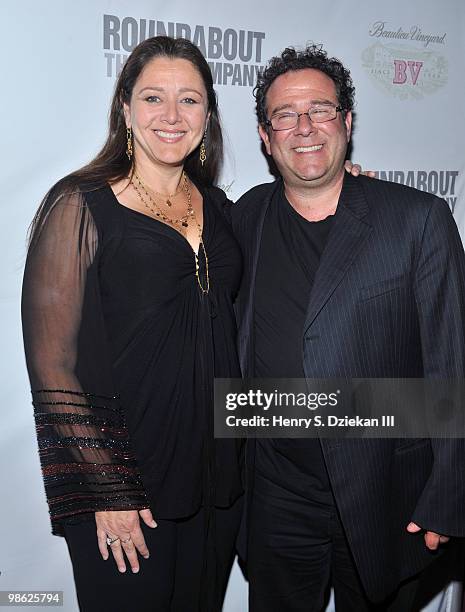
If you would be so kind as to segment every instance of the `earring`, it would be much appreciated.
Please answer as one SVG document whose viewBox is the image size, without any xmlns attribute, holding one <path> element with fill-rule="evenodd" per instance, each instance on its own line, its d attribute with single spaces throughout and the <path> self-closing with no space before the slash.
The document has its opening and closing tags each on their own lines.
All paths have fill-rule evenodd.
<svg viewBox="0 0 465 612">
<path fill-rule="evenodd" d="M 200 146 L 199 157 L 202 166 L 202 168 L 207 158 L 206 152 L 206 148 L 205 143 L 207 130 L 206 129 Z"/>
<path fill-rule="evenodd" d="M 126 154 L 130 161 L 133 155 L 132 138 L 132 130 L 129 126 L 129 128 L 126 128 L 126 137 L 127 141 Z"/>
</svg>

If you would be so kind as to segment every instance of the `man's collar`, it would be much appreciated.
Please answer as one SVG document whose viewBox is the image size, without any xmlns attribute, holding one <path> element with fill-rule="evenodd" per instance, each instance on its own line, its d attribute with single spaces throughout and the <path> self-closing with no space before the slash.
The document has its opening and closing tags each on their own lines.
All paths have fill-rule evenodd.
<svg viewBox="0 0 465 612">
<path fill-rule="evenodd" d="M 343 184 L 338 204 L 338 208 L 341 206 L 345 208 L 349 212 L 359 219 L 361 219 L 367 215 L 369 211 L 369 207 L 366 198 L 362 185 L 362 179 L 353 176 L 349 173 L 346 173 L 344 177 Z"/>
</svg>

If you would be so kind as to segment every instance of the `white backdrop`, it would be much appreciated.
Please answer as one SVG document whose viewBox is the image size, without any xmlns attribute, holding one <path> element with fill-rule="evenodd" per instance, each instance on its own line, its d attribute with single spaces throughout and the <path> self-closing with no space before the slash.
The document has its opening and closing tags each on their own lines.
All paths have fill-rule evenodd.
<svg viewBox="0 0 465 612">
<path fill-rule="evenodd" d="M 287 45 L 301 46 L 309 41 L 321 43 L 351 69 L 357 92 L 356 120 L 352 158 L 384 177 L 432 191 L 447 198 L 463 236 L 465 232 L 464 167 L 465 122 L 464 115 L 465 6 L 462 0 L 404 0 L 348 2 L 321 0 L 251 2 L 247 0 L 228 2 L 174 0 L 158 3 L 147 0 L 83 0 L 1 1 L 0 16 L 3 25 L 0 43 L 2 62 L 1 130 L 2 174 L 0 178 L 1 206 L 2 282 L 0 292 L 2 353 L 1 384 L 4 394 L 1 423 L 0 590 L 65 590 L 65 612 L 77 611 L 70 566 L 63 539 L 51 537 L 40 473 L 27 377 L 23 359 L 19 312 L 20 289 L 25 253 L 25 231 L 41 198 L 54 181 L 88 161 L 104 141 L 108 109 L 117 70 L 134 45 L 147 36 L 162 32 L 192 37 L 212 63 L 227 139 L 227 159 L 221 182 L 233 200 L 256 183 L 271 180 L 260 148 L 253 108 L 252 89 L 257 69 Z M 238 569 L 234 570 L 224 612 L 246 611 L 246 590 Z"/>
</svg>

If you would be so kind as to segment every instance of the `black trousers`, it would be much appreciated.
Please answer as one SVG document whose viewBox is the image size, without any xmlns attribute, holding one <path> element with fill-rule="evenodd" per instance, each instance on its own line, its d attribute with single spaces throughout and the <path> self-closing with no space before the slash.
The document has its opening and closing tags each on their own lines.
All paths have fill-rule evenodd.
<svg viewBox="0 0 465 612">
<path fill-rule="evenodd" d="M 166 520 L 156 519 L 159 527 L 152 529 L 141 522 L 143 532 L 150 554 L 149 559 L 140 558 L 140 571 L 136 575 L 132 573 L 128 564 L 125 574 L 119 572 L 111 554 L 107 561 L 103 560 L 98 550 L 95 524 L 93 520 L 66 526 L 65 535 L 73 567 L 74 577 L 80 610 L 84 612 L 128 612 L 132 610 L 139 612 L 220 612 L 235 552 L 235 542 L 242 509 L 242 497 L 230 507 L 225 509 L 212 508 L 208 513 L 204 508 L 192 517 L 178 520 Z"/>
<path fill-rule="evenodd" d="M 380 605 L 374 605 L 368 601 L 360 580 L 335 506 L 316 504 L 303 497 L 280 486 L 264 475 L 256 472 L 252 505 L 249 519 L 248 572 L 250 585 L 249 594 L 249 612 L 321 612 L 327 602 L 329 585 L 333 585 L 335 596 L 335 605 L 337 612 L 410 612 L 416 609 L 414 602 L 419 584 L 419 577 L 408 581 L 387 601 Z"/>
</svg>

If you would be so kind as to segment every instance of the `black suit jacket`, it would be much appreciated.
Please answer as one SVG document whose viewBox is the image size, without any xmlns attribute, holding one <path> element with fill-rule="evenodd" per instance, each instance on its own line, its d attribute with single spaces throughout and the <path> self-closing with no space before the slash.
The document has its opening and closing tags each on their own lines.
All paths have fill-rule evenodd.
<svg viewBox="0 0 465 612">
<path fill-rule="evenodd" d="M 302 353 L 305 375 L 310 378 L 393 378 L 414 377 L 465 378 L 465 256 L 458 231 L 446 202 L 429 194 L 388 182 L 346 175 L 335 218 L 312 289 L 302 336 Z M 402 580 L 414 574 L 436 557 L 425 548 L 423 536 L 408 534 L 405 527 L 412 520 L 426 529 L 453 536 L 465 536 L 465 440 L 413 439 L 321 439 L 322 449 L 339 511 L 365 589 L 372 599 L 382 599 Z M 232 208 L 233 228 L 243 250 L 245 268 L 243 283 L 236 305 L 239 328 L 239 350 L 244 377 L 254 377 L 253 309 L 255 280 L 262 228 L 267 208 L 279 184 L 279 180 L 252 188 Z M 254 444 L 252 440 L 247 452 L 249 496 L 253 488 Z"/>
</svg>

